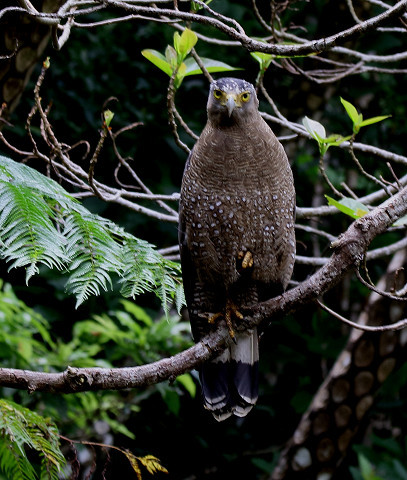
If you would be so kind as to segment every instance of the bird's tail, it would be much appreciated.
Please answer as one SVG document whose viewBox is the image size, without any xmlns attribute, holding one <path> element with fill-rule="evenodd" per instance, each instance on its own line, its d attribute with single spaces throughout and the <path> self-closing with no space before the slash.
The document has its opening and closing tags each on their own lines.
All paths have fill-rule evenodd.
<svg viewBox="0 0 407 480">
<path fill-rule="evenodd" d="M 200 376 L 205 407 L 210 410 L 218 421 L 224 420 L 233 414 L 240 417 L 245 417 L 255 404 L 258 397 L 258 362 L 259 358 L 257 329 L 241 332 L 236 332 L 235 339 L 237 343 L 231 345 L 219 356 L 201 367 Z"/>
</svg>

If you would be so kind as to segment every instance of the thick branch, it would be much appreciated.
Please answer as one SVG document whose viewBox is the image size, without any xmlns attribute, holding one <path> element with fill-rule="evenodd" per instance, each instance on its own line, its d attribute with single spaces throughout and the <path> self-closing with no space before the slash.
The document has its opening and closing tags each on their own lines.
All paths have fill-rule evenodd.
<svg viewBox="0 0 407 480">
<path fill-rule="evenodd" d="M 109 390 L 115 390 L 139 387 L 154 384 L 166 380 L 173 380 L 179 375 L 194 368 L 222 350 L 229 333 L 226 329 L 219 328 L 218 330 L 196 345 L 172 357 L 149 364 L 135 367 L 117 368 L 78 368 L 68 367 L 64 372 L 48 373 L 8 368 L 0 368 L 0 386 L 26 390 L 31 393 L 37 391 L 55 393 L 74 393 L 86 391 Z"/>
<path fill-rule="evenodd" d="M 0 386 L 4 386 L 31 391 L 41 391 L 66 393 L 90 390 L 134 388 L 172 379 L 181 374 L 194 368 L 226 348 L 224 343 L 229 340 L 227 330 L 221 327 L 193 347 L 172 357 L 150 364 L 136 367 L 112 369 L 94 368 L 69 368 L 63 373 L 44 373 L 4 368 L 0 370 Z M 407 213 L 407 186 L 405 188 L 368 214 L 352 223 L 348 230 L 332 245 L 335 250 L 328 263 L 302 284 L 280 296 L 257 305 L 245 312 L 252 317 L 248 319 L 247 324 L 258 325 L 264 320 L 284 314 L 312 301 L 338 283 L 347 272 L 355 268 L 362 260 L 369 244 L 378 235 L 383 232 L 399 218 Z"/>
<path fill-rule="evenodd" d="M 36 18 L 41 22 L 54 25 L 58 24 L 63 20 L 69 20 L 69 28 L 80 25 L 70 19 L 74 17 L 83 16 L 98 10 L 110 7 L 130 12 L 134 15 L 126 15 L 126 20 L 133 18 L 140 18 L 140 15 L 148 16 L 151 20 L 161 21 L 163 17 L 179 20 L 191 21 L 214 27 L 228 36 L 240 42 L 243 47 L 250 51 L 258 51 L 277 55 L 294 56 L 314 54 L 330 50 L 338 44 L 342 44 L 369 31 L 374 29 L 391 19 L 405 13 L 407 5 L 407 0 L 401 0 L 381 14 L 358 24 L 348 29 L 328 37 L 312 41 L 307 41 L 299 45 L 290 45 L 272 44 L 255 40 L 246 35 L 242 27 L 233 19 L 221 15 L 202 2 L 197 2 L 210 14 L 214 17 L 172 9 L 139 5 L 129 2 L 118 0 L 105 0 L 98 5 L 94 5 L 89 8 L 77 8 L 80 4 L 73 2 L 69 2 L 69 12 L 66 6 L 56 14 L 47 14 L 30 9 L 26 10 L 28 14 Z M 5 9 L 0 12 L 0 17 L 5 13 Z"/>
<path fill-rule="evenodd" d="M 269 318 L 281 312 L 286 313 L 314 300 L 338 283 L 348 271 L 355 268 L 362 260 L 369 245 L 374 238 L 385 231 L 399 218 L 407 213 L 407 186 L 397 194 L 361 218 L 352 223 L 346 232 L 340 236 L 338 240 L 331 245 L 336 250 L 325 266 L 318 271 L 307 280 L 278 298 L 258 304 L 245 313 L 252 314 L 253 323 L 258 324 L 262 319 Z"/>
<path fill-rule="evenodd" d="M 373 402 L 373 398 L 389 374 L 402 364 L 405 356 L 405 343 L 400 332 L 369 333 L 352 330 L 348 342 L 320 387 L 280 457 L 278 464 L 269 480 L 290 480 L 304 478 L 323 478 L 324 472 L 335 472 L 331 478 L 342 478 L 338 467 L 351 448 L 352 442 Z M 358 320 L 360 326 L 367 327 L 366 323 L 380 325 L 384 318 L 396 322 L 405 315 L 405 308 L 394 308 L 391 299 L 372 293 Z M 388 271 L 379 282 L 378 287 L 383 290 L 394 284 L 398 270 L 405 266 L 407 252 L 403 251 L 394 256 L 388 267 Z"/>
</svg>

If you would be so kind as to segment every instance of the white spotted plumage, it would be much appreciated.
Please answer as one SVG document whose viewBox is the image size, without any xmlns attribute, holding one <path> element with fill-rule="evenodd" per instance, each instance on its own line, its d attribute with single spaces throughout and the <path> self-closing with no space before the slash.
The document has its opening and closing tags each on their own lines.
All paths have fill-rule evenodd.
<svg viewBox="0 0 407 480">
<path fill-rule="evenodd" d="M 258 100 L 253 86 L 244 80 L 225 78 L 215 81 L 211 86 L 208 101 L 208 121 L 188 159 L 182 182 L 180 206 L 180 247 L 185 291 L 194 339 L 198 342 L 212 327 L 207 320 L 210 315 L 224 310 L 228 299 L 239 309 L 280 293 L 286 288 L 292 273 L 295 248 L 294 225 L 295 195 L 292 173 L 285 153 L 281 145 L 258 111 Z M 223 355 L 200 369 L 205 405 L 214 412 L 215 418 L 222 419 L 232 414 L 246 414 L 257 400 L 257 384 L 255 380 L 258 359 L 257 332 L 253 331 L 238 339 Z M 253 258 L 253 267 L 243 270 L 239 259 L 244 252 L 250 252 Z M 238 100 L 243 93 L 250 93 L 250 98 L 244 102 Z M 212 381 L 212 375 L 217 375 L 221 388 L 216 391 L 216 378 Z M 230 96 L 236 99 L 236 107 L 231 109 Z"/>
</svg>

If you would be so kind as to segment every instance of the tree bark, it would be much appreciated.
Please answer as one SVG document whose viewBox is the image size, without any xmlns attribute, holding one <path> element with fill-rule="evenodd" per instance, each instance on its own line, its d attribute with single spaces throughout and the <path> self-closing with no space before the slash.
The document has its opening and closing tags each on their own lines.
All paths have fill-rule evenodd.
<svg viewBox="0 0 407 480">
<path fill-rule="evenodd" d="M 0 369 L 0 386 L 4 386 L 31 391 L 41 391 L 66 393 L 90 390 L 134 388 L 171 379 L 196 367 L 201 363 L 218 354 L 224 348 L 227 341 L 231 341 L 224 324 L 220 324 L 218 329 L 193 347 L 170 358 L 146 365 L 134 367 L 113 369 L 93 368 L 69 368 L 63 373 L 48 373 L 11 369 Z M 333 245 L 334 253 L 324 267 L 298 286 L 275 298 L 259 304 L 247 310 L 246 327 L 255 325 L 297 309 L 307 303 L 312 302 L 335 285 L 351 270 L 356 268 L 362 260 L 371 241 L 407 212 L 407 186 L 385 202 L 361 218 L 353 222 L 348 229 Z"/>
<path fill-rule="evenodd" d="M 405 356 L 407 338 L 403 331 L 387 331 L 380 333 L 363 332 L 359 330 L 352 330 L 347 344 L 313 399 L 311 404 L 303 416 L 291 439 L 281 454 L 278 465 L 269 480 L 293 479 L 293 480 L 326 478 L 332 480 L 341 478 L 338 470 L 374 401 L 374 397 L 390 373 L 402 365 Z M 379 325 L 398 321 L 406 315 L 407 309 L 404 302 L 398 302 L 372 292 L 359 318 L 359 324 Z M 401 279 L 398 271 L 407 265 L 407 251 L 403 250 L 395 254 L 388 267 L 387 272 L 379 282 L 378 288 L 388 291 L 394 286 L 401 287 L 395 283 L 396 276 L 399 283 Z"/>
<path fill-rule="evenodd" d="M 0 105 L 6 104 L 4 111 L 7 119 L 16 107 L 27 84 L 35 66 L 41 58 L 50 36 L 50 27 L 37 21 L 25 14 L 10 12 L 0 18 Z M 42 12 L 54 12 L 67 0 L 37 0 L 32 2 L 37 9 Z M 2 7 L 13 6 L 19 6 L 19 1 L 13 0 L 2 2 Z"/>
</svg>

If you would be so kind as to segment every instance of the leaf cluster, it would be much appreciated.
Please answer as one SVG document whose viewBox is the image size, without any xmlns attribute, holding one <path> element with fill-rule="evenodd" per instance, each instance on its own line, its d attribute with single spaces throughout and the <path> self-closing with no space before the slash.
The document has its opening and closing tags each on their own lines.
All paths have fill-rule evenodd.
<svg viewBox="0 0 407 480">
<path fill-rule="evenodd" d="M 382 121 L 390 117 L 390 115 L 378 116 L 364 120 L 362 114 L 357 112 L 356 108 L 349 102 L 340 97 L 340 100 L 353 124 L 353 134 L 345 137 L 338 134 L 334 134 L 327 136 L 325 128 L 322 124 L 305 116 L 303 120 L 303 125 L 308 132 L 318 143 L 321 156 L 324 156 L 330 146 L 338 146 L 344 142 L 354 138 L 354 137 L 360 130 L 360 128 Z"/>
<path fill-rule="evenodd" d="M 26 282 L 39 271 L 40 264 L 57 269 L 68 274 L 66 290 L 77 297 L 77 307 L 88 298 L 112 287 L 114 278 L 118 276 L 122 295 L 133 298 L 143 292 L 152 291 L 161 299 L 165 312 L 168 313 L 170 303 L 174 300 L 180 309 L 184 301 L 179 264 L 165 259 L 155 251 L 152 245 L 131 235 L 112 222 L 92 213 L 54 181 L 27 166 L 0 156 L 0 256 L 11 264 L 9 268 L 26 267 Z"/>
<path fill-rule="evenodd" d="M 389 479 L 396 480 L 407 480 L 407 474 L 406 462 L 407 452 L 407 446 L 405 443 L 404 448 L 394 439 L 384 439 L 373 434 L 371 437 L 371 447 L 358 445 L 354 447 L 358 458 L 358 467 L 351 467 L 350 470 L 354 480 L 385 480 Z"/>
<path fill-rule="evenodd" d="M 71 340 L 65 341 L 55 337 L 57 332 L 53 333 L 54 340 L 50 336 L 51 326 L 45 318 L 18 299 L 10 285 L 0 282 L 0 354 L 1 367 L 18 368 L 45 371 L 61 371 L 68 365 L 79 367 L 103 367 L 108 368 L 147 363 L 158 360 L 161 355 L 172 355 L 183 349 L 190 347 L 192 343 L 189 324 L 179 321 L 178 315 L 164 316 L 154 319 L 144 310 L 129 300 L 122 300 L 122 308 L 76 322 L 73 327 Z M 175 414 L 179 409 L 179 399 L 186 391 L 192 398 L 196 394 L 196 384 L 189 373 L 176 378 L 176 382 L 171 385 L 165 384 L 139 392 L 133 390 L 126 399 L 116 392 L 89 392 L 61 397 L 41 397 L 42 408 L 65 428 L 71 429 L 72 425 L 86 433 L 96 418 L 108 425 L 112 432 L 120 433 L 130 438 L 134 438 L 134 434 L 125 426 L 125 422 L 120 420 L 140 411 L 140 401 L 155 393 L 159 394 L 166 405 Z M 13 398 L 11 389 L 3 392 L 9 398 Z M 29 399 L 31 408 L 35 400 L 35 394 Z"/>
<path fill-rule="evenodd" d="M 355 199 L 349 197 L 345 197 L 338 201 L 327 195 L 325 195 L 329 205 L 335 206 L 338 210 L 354 219 L 360 218 L 368 213 L 369 209 L 366 205 L 359 201 Z M 394 227 L 405 226 L 407 223 L 407 216 L 403 216 L 393 224 Z"/>
<path fill-rule="evenodd" d="M 0 399 L 0 469 L 6 476 L 8 480 L 29 480 L 42 479 L 57 480 L 62 469 L 66 462 L 60 450 L 58 432 L 56 426 L 49 420 L 28 409 L 13 402 Z M 38 472 L 34 467 L 32 463 L 27 457 L 26 448 L 36 452 L 40 459 Z"/>
<path fill-rule="evenodd" d="M 174 84 L 175 89 L 177 90 L 186 76 L 201 74 L 202 70 L 193 57 L 186 58 L 197 42 L 198 38 L 194 32 L 187 28 L 180 35 L 177 31 L 174 34 L 173 46 L 167 45 L 164 55 L 157 51 L 152 49 L 144 49 L 141 54 L 171 78 L 175 73 Z M 207 58 L 200 58 L 206 70 L 211 73 L 216 72 L 230 71 L 240 69 L 231 66 L 219 61 Z"/>
<path fill-rule="evenodd" d="M 4 284 L 0 279 L 0 359 L 2 366 L 7 366 L 13 368 L 26 368 L 30 367 L 32 369 L 43 368 L 44 364 L 44 359 L 50 349 L 54 348 L 55 344 L 52 340 L 49 331 L 49 324 L 42 316 L 28 307 L 17 297 L 9 284 Z"/>
<path fill-rule="evenodd" d="M 351 103 L 347 101 L 340 97 L 341 102 L 353 124 L 353 133 L 356 135 L 360 130 L 360 128 L 377 123 L 390 117 L 392 115 L 377 116 L 369 118 L 364 120 L 362 113 L 358 113 L 357 109 Z"/>
<path fill-rule="evenodd" d="M 138 457 L 134 455 L 130 452 L 126 451 L 124 453 L 129 461 L 133 469 L 136 474 L 137 480 L 142 480 L 142 473 L 140 465 L 144 466 L 150 475 L 153 475 L 158 472 L 164 473 L 168 473 L 168 470 L 161 464 L 159 459 L 152 455 L 148 455 L 143 457 Z"/>
</svg>

